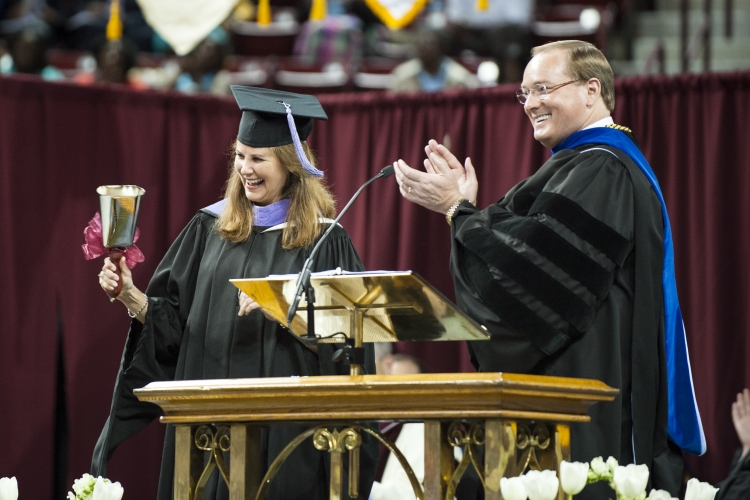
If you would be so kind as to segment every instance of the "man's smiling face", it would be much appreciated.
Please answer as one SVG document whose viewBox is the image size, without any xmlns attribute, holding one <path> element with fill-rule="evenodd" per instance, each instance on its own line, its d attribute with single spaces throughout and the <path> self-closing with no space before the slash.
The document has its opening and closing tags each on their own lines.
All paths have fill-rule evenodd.
<svg viewBox="0 0 750 500">
<path fill-rule="evenodd" d="M 534 138 L 548 148 L 552 148 L 583 127 L 588 117 L 586 101 L 587 94 L 585 82 L 574 82 L 554 90 L 543 100 L 539 99 L 537 95 L 530 94 L 524 106 L 525 112 L 530 119 L 534 130 Z M 548 88 L 568 82 L 573 79 L 567 72 L 567 52 L 563 50 L 550 50 L 541 53 L 532 58 L 525 70 L 522 85 L 523 90 L 528 90 L 537 84 L 543 84 Z"/>
</svg>

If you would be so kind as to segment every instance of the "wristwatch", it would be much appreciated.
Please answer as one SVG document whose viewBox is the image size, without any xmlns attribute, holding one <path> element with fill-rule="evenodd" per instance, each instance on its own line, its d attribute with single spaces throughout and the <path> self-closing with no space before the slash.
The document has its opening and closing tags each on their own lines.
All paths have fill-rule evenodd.
<svg viewBox="0 0 750 500">
<path fill-rule="evenodd" d="M 454 215 L 458 208 L 463 202 L 468 200 L 465 198 L 459 198 L 453 203 L 445 214 L 448 225 L 451 225 Z"/>
</svg>

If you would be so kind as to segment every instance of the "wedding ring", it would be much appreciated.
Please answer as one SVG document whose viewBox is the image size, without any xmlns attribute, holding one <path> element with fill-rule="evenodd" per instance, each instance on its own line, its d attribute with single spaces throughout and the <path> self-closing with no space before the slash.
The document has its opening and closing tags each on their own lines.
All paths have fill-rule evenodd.
<svg viewBox="0 0 750 500">
<path fill-rule="evenodd" d="M 407 193 L 411 194 L 412 190 L 412 188 L 410 185 L 407 189 Z"/>
</svg>

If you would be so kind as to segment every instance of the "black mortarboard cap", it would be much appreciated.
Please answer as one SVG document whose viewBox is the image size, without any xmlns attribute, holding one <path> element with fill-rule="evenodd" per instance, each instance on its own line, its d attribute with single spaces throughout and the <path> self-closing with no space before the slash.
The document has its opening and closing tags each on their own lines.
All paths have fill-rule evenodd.
<svg viewBox="0 0 750 500">
<path fill-rule="evenodd" d="M 239 141 L 248 146 L 255 147 L 274 147 L 294 143 L 290 128 L 284 103 L 290 106 L 295 126 L 300 140 L 304 141 L 311 133 L 313 125 L 312 120 L 317 119 L 327 120 L 327 116 L 320 103 L 315 96 L 254 87 L 232 85 L 231 90 L 240 108 L 243 112 L 237 137 Z"/>
</svg>

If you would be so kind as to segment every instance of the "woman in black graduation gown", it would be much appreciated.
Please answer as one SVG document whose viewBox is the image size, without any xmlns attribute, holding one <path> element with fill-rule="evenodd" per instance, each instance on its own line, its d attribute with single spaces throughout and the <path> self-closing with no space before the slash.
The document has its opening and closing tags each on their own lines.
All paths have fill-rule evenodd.
<svg viewBox="0 0 750 500">
<path fill-rule="evenodd" d="M 312 153 L 304 141 L 312 129 L 312 118 L 327 119 L 316 97 L 233 85 L 232 90 L 243 113 L 234 150 L 234 161 L 223 200 L 198 212 L 169 249 L 143 294 L 133 284 L 131 272 L 121 259 L 122 291 L 117 297 L 128 309 L 128 314 L 133 318 L 116 384 L 110 414 L 95 448 L 91 474 L 106 475 L 106 464 L 117 446 L 161 414 L 157 406 L 136 399 L 131 391 L 156 380 L 180 380 L 346 374 L 348 370 L 331 362 L 333 347 L 321 343 L 316 354 L 276 322 L 265 317 L 257 304 L 228 281 L 233 278 L 260 278 L 275 274 L 298 273 L 312 247 L 335 215 L 334 199 L 321 180 L 323 173 L 315 168 Z M 309 439 L 291 454 L 272 483 L 268 499 L 327 499 L 327 453 L 315 450 Z M 339 268 L 355 271 L 364 270 L 360 259 L 344 229 L 338 226 L 324 243 L 315 261 L 315 271 Z M 263 465 L 266 469 L 286 444 L 305 429 L 292 426 L 272 426 L 263 432 Z M 174 427 L 167 427 L 157 499 L 171 500 L 174 469 Z M 368 498 L 377 459 L 377 444 L 363 435 L 360 488 L 361 497 Z M 206 488 L 206 499 L 228 499 L 228 489 L 215 471 Z M 111 293 L 118 281 L 114 266 L 107 258 L 99 276 L 101 287 Z M 374 358 L 370 348 L 366 353 L 366 371 L 374 374 Z"/>
</svg>

